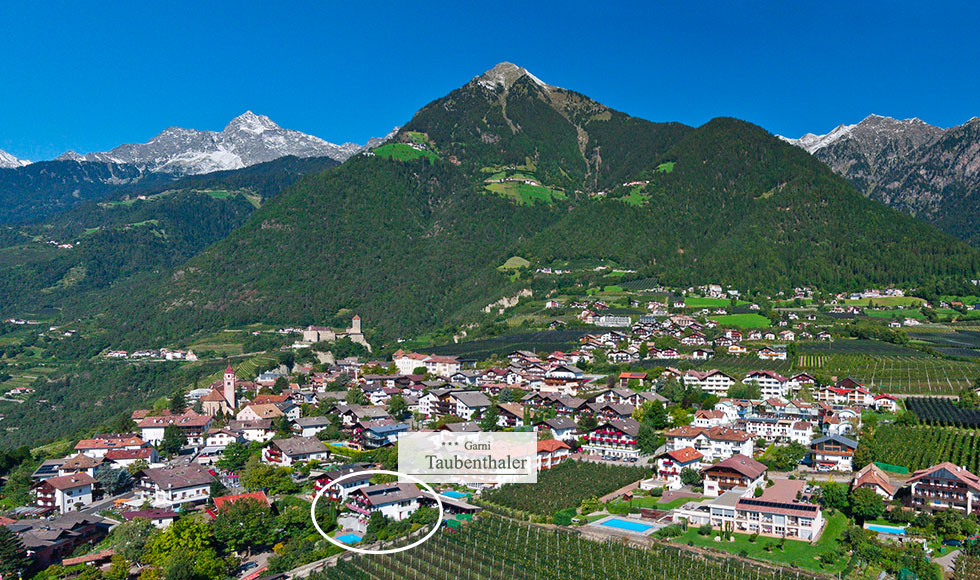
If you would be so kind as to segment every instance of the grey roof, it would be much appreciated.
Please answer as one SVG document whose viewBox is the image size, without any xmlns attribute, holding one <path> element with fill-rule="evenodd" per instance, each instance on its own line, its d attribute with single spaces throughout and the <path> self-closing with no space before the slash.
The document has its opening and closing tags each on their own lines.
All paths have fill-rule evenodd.
<svg viewBox="0 0 980 580">
<path fill-rule="evenodd" d="M 329 426 L 331 422 L 328 417 L 321 416 L 319 417 L 301 417 L 293 422 L 300 427 L 308 427 Z"/>
<path fill-rule="evenodd" d="M 482 429 L 477 422 L 468 422 L 446 423 L 443 427 L 450 432 L 482 432 Z"/>
<path fill-rule="evenodd" d="M 851 439 L 840 435 L 826 435 L 828 436 L 821 437 L 812 441 L 811 446 L 828 441 L 832 441 L 843 444 L 851 448 L 856 448 L 858 445 L 857 441 Z"/>
<path fill-rule="evenodd" d="M 414 484 L 408 483 L 388 483 L 369 486 L 360 489 L 359 492 L 365 495 L 369 503 L 375 506 L 381 506 L 412 499 L 420 499 L 423 495 Z"/>
<path fill-rule="evenodd" d="M 310 437 L 294 437 L 286 439 L 277 439 L 272 441 L 272 444 L 280 449 L 285 455 L 289 456 L 309 454 L 328 451 L 326 445 L 317 439 Z"/>
<path fill-rule="evenodd" d="M 161 489 L 168 489 L 200 486 L 211 483 L 214 479 L 212 475 L 200 465 L 194 463 L 187 465 L 145 469 L 142 473 Z"/>
<path fill-rule="evenodd" d="M 492 403 L 490 399 L 483 393 L 479 391 L 464 391 L 452 393 L 452 396 L 460 401 L 468 407 L 472 408 L 489 407 Z"/>
<path fill-rule="evenodd" d="M 556 418 L 545 420 L 538 423 L 538 425 L 544 425 L 552 429 L 573 429 L 577 428 L 577 424 L 571 419 L 567 417 L 556 417 Z"/>
</svg>

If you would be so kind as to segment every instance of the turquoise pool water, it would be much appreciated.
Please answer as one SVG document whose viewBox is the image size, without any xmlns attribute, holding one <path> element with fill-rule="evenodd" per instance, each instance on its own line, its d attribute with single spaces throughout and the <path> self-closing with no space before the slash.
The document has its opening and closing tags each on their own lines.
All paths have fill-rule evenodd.
<svg viewBox="0 0 980 580">
<path fill-rule="evenodd" d="M 467 497 L 467 494 L 461 492 L 455 491 L 445 491 L 440 494 L 447 497 L 455 499 L 461 499 Z"/>
<path fill-rule="evenodd" d="M 344 543 L 348 544 L 352 544 L 357 543 L 361 541 L 362 537 L 355 534 L 344 534 L 335 538 Z"/>
<path fill-rule="evenodd" d="M 600 525 L 610 527 L 621 529 L 634 532 L 646 532 L 654 526 L 628 520 L 614 518 L 601 522 Z"/>
<path fill-rule="evenodd" d="M 904 528 L 898 527 L 878 525 L 868 524 L 866 527 L 867 529 L 881 533 L 884 533 L 898 535 L 903 535 L 906 533 Z"/>
</svg>

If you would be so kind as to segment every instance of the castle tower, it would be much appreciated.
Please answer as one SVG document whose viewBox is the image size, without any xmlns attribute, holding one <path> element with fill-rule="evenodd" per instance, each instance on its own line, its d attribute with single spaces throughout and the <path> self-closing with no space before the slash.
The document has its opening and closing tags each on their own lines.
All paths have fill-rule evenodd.
<svg viewBox="0 0 980 580">
<path fill-rule="evenodd" d="M 232 411 L 237 408 L 236 381 L 236 375 L 229 362 L 223 377 L 223 392 L 224 398 Z"/>
<path fill-rule="evenodd" d="M 352 319 L 351 327 L 349 333 L 350 334 L 361 334 L 361 318 L 355 314 Z"/>
</svg>

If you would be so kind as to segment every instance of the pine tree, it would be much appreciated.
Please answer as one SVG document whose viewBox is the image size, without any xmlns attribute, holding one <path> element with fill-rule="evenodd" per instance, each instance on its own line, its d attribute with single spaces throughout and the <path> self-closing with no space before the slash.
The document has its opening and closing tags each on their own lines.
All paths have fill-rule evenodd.
<svg viewBox="0 0 980 580">
<path fill-rule="evenodd" d="M 30 564 L 30 560 L 26 555 L 26 550 L 20 538 L 5 526 L 0 526 L 0 575 L 12 575 L 27 569 Z"/>
</svg>

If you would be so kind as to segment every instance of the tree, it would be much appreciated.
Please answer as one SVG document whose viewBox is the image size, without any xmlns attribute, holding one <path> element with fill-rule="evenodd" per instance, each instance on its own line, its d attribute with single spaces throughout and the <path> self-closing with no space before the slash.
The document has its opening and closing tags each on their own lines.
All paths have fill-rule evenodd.
<svg viewBox="0 0 980 580">
<path fill-rule="evenodd" d="M 110 538 L 110 542 L 116 554 L 120 555 L 131 562 L 141 563 L 145 547 L 153 538 L 157 531 L 150 520 L 146 518 L 136 518 L 130 521 L 122 523 L 113 528 Z"/>
<path fill-rule="evenodd" d="M 729 388 L 728 396 L 733 399 L 761 399 L 761 389 L 759 384 L 757 381 L 753 380 L 748 383 L 736 383 Z"/>
<path fill-rule="evenodd" d="M 852 490 L 849 497 L 852 517 L 853 516 L 860 521 L 872 520 L 881 516 L 885 510 L 885 506 L 882 497 L 873 490 L 869 488 L 861 487 Z"/>
<path fill-rule="evenodd" d="M 480 428 L 485 432 L 494 431 L 497 427 L 497 423 L 499 416 L 499 409 L 497 405 L 493 403 L 486 411 L 480 421 Z"/>
<path fill-rule="evenodd" d="M 5 526 L 0 526 L 0 575 L 14 577 L 14 573 L 25 572 L 30 565 L 31 561 L 26 554 L 26 549 L 21 540 L 15 533 Z"/>
<path fill-rule="evenodd" d="M 653 454 L 664 441 L 648 423 L 642 423 L 638 432 L 637 439 L 637 443 L 642 453 L 647 454 Z"/>
<path fill-rule="evenodd" d="M 124 469 L 118 469 L 104 468 L 95 472 L 95 478 L 102 486 L 103 490 L 109 495 L 116 495 L 129 487 L 132 481 L 131 475 Z"/>
<path fill-rule="evenodd" d="M 138 459 L 126 467 L 126 471 L 131 475 L 135 475 L 141 471 L 145 469 L 149 468 L 149 462 L 145 459 Z"/>
<path fill-rule="evenodd" d="M 683 468 L 680 474 L 681 481 L 684 485 L 696 487 L 702 485 L 703 479 L 699 472 L 690 468 Z"/>
<path fill-rule="evenodd" d="M 847 488 L 842 483 L 834 482 L 826 482 L 821 487 L 821 496 L 824 507 L 841 510 L 845 510 L 848 506 Z"/>
<path fill-rule="evenodd" d="M 215 539 L 220 543 L 233 551 L 251 554 L 253 546 L 261 548 L 270 544 L 274 539 L 273 531 L 275 519 L 268 504 L 264 502 L 250 498 L 243 498 L 231 503 L 225 503 L 218 512 L 217 516 L 212 523 Z"/>
<path fill-rule="evenodd" d="M 394 394 L 388 401 L 387 410 L 392 417 L 400 419 L 408 413 L 408 406 L 402 395 L 398 394 Z"/>
<path fill-rule="evenodd" d="M 172 415 L 181 415 L 186 409 L 186 402 L 182 392 L 178 391 L 169 399 L 169 410 Z"/>
<path fill-rule="evenodd" d="M 975 390 L 975 388 L 966 387 L 960 391 L 957 406 L 964 409 L 977 409 L 980 405 L 980 396 Z"/>
<path fill-rule="evenodd" d="M 273 394 L 281 394 L 284 390 L 288 388 L 288 381 L 285 376 L 280 376 L 275 379 L 272 389 Z"/>
<path fill-rule="evenodd" d="M 277 467 L 261 462 L 258 455 L 253 455 L 248 459 L 240 477 L 241 482 L 247 491 L 268 490 L 273 493 L 291 493 L 299 487 L 292 481 L 290 468 Z"/>
<path fill-rule="evenodd" d="M 357 385 L 352 385 L 348 387 L 347 394 L 345 398 L 345 402 L 352 405 L 363 405 L 367 403 L 365 395 L 362 389 Z"/>
<path fill-rule="evenodd" d="M 174 455 L 178 453 L 183 446 L 187 444 L 187 438 L 183 431 L 176 425 L 170 424 L 164 430 L 164 436 L 158 447 L 159 451 L 167 455 Z"/>
<path fill-rule="evenodd" d="M 232 471 L 238 471 L 244 468 L 247 461 L 251 456 L 257 454 L 260 449 L 260 445 L 256 442 L 247 443 L 241 442 L 232 442 L 226 446 L 222 456 L 215 465 L 221 469 Z"/>
<path fill-rule="evenodd" d="M 655 400 L 644 402 L 634 413 L 634 419 L 649 426 L 653 429 L 658 430 L 663 429 L 670 425 L 670 420 L 667 411 L 662 402 Z"/>
<path fill-rule="evenodd" d="M 427 368 L 424 366 L 419 366 L 414 368 L 412 374 L 417 375 L 426 375 L 427 373 Z"/>
<path fill-rule="evenodd" d="M 598 421 L 592 414 L 586 414 L 580 418 L 578 424 L 579 432 L 586 433 L 591 431 L 598 427 Z"/>
</svg>

